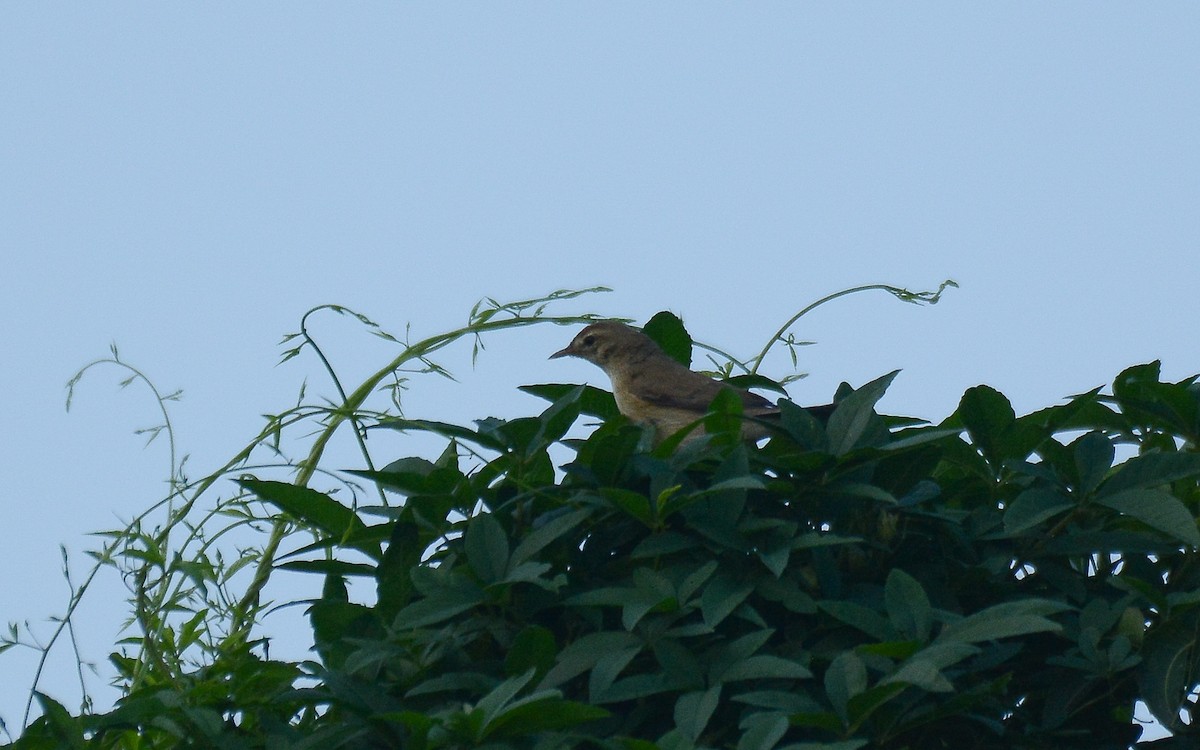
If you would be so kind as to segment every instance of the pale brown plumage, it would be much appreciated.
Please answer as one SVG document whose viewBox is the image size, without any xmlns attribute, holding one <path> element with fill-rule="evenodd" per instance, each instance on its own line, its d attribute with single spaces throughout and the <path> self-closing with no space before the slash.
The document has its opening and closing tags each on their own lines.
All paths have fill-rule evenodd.
<svg viewBox="0 0 1200 750">
<path fill-rule="evenodd" d="M 744 415 L 751 417 L 770 417 L 778 414 L 778 408 L 768 400 L 756 394 L 715 380 L 691 370 L 667 354 L 647 335 L 629 326 L 616 322 L 604 321 L 588 325 L 563 349 L 550 357 L 576 356 L 596 364 L 610 377 L 618 410 L 631 420 L 654 428 L 657 443 L 704 416 L 713 400 L 722 389 L 732 391 L 741 397 Z M 743 438 L 755 441 L 768 435 L 769 429 L 748 420 L 743 426 Z M 704 432 L 701 426 L 687 437 L 697 437 Z"/>
</svg>

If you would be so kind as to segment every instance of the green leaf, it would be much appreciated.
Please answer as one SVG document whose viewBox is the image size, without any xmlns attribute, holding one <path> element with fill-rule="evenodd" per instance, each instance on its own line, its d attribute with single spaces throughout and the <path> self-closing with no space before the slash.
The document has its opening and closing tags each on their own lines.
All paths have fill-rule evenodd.
<svg viewBox="0 0 1200 750">
<path fill-rule="evenodd" d="M 1078 531 L 1056 537 L 1046 544 L 1045 550 L 1054 555 L 1074 555 L 1079 554 L 1090 555 L 1099 552 L 1107 553 L 1114 550 L 1120 550 L 1122 555 L 1151 554 L 1174 554 L 1181 543 L 1157 533 L 1145 533 L 1130 531 L 1095 532 L 1089 531 Z"/>
<path fill-rule="evenodd" d="M 361 637 L 370 631 L 375 622 L 375 614 L 370 608 L 360 605 L 334 599 L 328 596 L 313 603 L 308 612 L 312 626 L 316 647 L 326 664 L 341 665 L 351 651 L 350 645 L 346 642 L 349 634 Z"/>
<path fill-rule="evenodd" d="M 791 547 L 796 550 L 861 543 L 863 541 L 861 537 L 853 536 L 845 536 L 830 532 L 807 532 L 797 536 Z"/>
<path fill-rule="evenodd" d="M 681 690 L 691 688 L 698 689 L 705 684 L 705 675 L 700 654 L 689 648 L 690 643 L 684 644 L 688 634 L 675 629 L 671 633 L 671 637 L 658 637 L 652 647 L 653 654 L 662 671 L 666 682 Z"/>
<path fill-rule="evenodd" d="M 674 718 L 676 727 L 693 742 L 697 741 L 703 732 L 718 704 L 722 687 L 718 684 L 704 691 L 686 693 L 677 698 L 674 709 Z"/>
<path fill-rule="evenodd" d="M 1015 535 L 1026 531 L 1051 518 L 1077 506 L 1072 498 L 1052 489 L 1044 488 L 1034 488 L 1022 492 L 1006 509 L 1004 515 L 1005 534 Z"/>
<path fill-rule="evenodd" d="M 551 563 L 531 562 L 526 562 L 509 568 L 500 583 L 514 583 L 523 582 L 532 583 L 552 591 L 558 590 L 565 581 L 560 575 L 549 579 L 542 576 L 552 569 Z"/>
<path fill-rule="evenodd" d="M 546 674 L 554 664 L 557 651 L 554 635 L 549 629 L 538 625 L 528 625 L 516 634 L 505 656 L 505 672 L 510 675 L 521 674 L 532 668 L 538 676 Z"/>
<path fill-rule="evenodd" d="M 701 609 L 704 622 L 708 627 L 715 628 L 743 602 L 754 589 L 754 585 L 747 581 L 740 581 L 729 575 L 719 575 L 710 582 L 701 597 Z"/>
<path fill-rule="evenodd" d="M 485 727 L 487 738 L 534 737 L 540 733 L 568 728 L 610 716 L 610 712 L 600 707 L 562 699 L 556 691 L 549 691 L 517 700 L 504 707 Z"/>
<path fill-rule="evenodd" d="M 568 598 L 562 603 L 566 606 L 608 606 L 621 607 L 629 601 L 633 589 L 626 587 L 605 587 L 594 589 L 577 594 Z"/>
<path fill-rule="evenodd" d="M 919 582 L 901 569 L 896 568 L 889 573 L 885 587 L 885 603 L 892 626 L 906 638 L 923 642 L 928 641 L 931 632 L 933 619 L 931 605 L 923 588 Z"/>
<path fill-rule="evenodd" d="M 809 742 L 795 743 L 784 746 L 778 750 L 858 750 L 866 746 L 870 741 L 866 739 L 854 739 L 852 740 L 830 742 Z"/>
<path fill-rule="evenodd" d="M 1160 382 L 1161 360 L 1155 360 L 1148 363 L 1131 366 L 1122 371 L 1114 381 L 1113 386 L 1114 394 L 1119 398 L 1128 394 L 1130 390 L 1139 386 L 1156 384 Z"/>
<path fill-rule="evenodd" d="M 781 399 L 777 402 L 781 418 L 780 422 L 782 427 L 796 444 L 806 450 L 818 451 L 823 453 L 828 451 L 828 439 L 825 426 L 804 408 L 787 399 Z"/>
<path fill-rule="evenodd" d="M 642 649 L 640 643 L 616 650 L 608 651 L 598 655 L 589 677 L 588 687 L 589 691 L 589 700 L 593 702 L 599 702 L 606 699 L 605 694 L 619 675 Z"/>
<path fill-rule="evenodd" d="M 796 713 L 804 711 L 817 711 L 820 707 L 818 703 L 809 696 L 795 691 L 775 690 L 753 690 L 732 696 L 732 700 L 752 706 L 791 713 Z"/>
<path fill-rule="evenodd" d="M 502 527 L 491 513 L 483 512 L 472 517 L 468 523 L 465 538 L 465 549 L 468 562 L 472 570 L 486 584 L 497 582 L 503 578 L 508 568 L 509 558 L 509 547 L 507 537 Z"/>
<path fill-rule="evenodd" d="M 403 608 L 395 617 L 395 627 L 403 629 L 414 629 L 441 622 L 457 615 L 483 602 L 484 598 L 483 592 L 475 586 L 460 584 L 455 586 L 441 589 Z"/>
<path fill-rule="evenodd" d="M 1200 476 L 1200 454 L 1192 453 L 1172 453 L 1154 452 L 1132 458 L 1117 467 L 1113 473 L 1101 487 L 1099 495 L 1115 494 L 1124 490 L 1160 487 L 1181 479 Z"/>
<path fill-rule="evenodd" d="M 675 591 L 670 581 L 661 574 L 648 568 L 638 568 L 633 575 L 635 587 L 628 590 L 622 611 L 622 624 L 631 631 L 641 619 L 654 608 L 675 600 Z"/>
<path fill-rule="evenodd" d="M 52 728 L 54 739 L 61 743 L 65 743 L 65 747 L 83 749 L 87 744 L 83 734 L 81 721 L 71 716 L 65 707 L 50 697 L 38 691 L 34 691 L 34 696 L 37 700 L 42 710 L 43 719 L 48 726 Z"/>
<path fill-rule="evenodd" d="M 906 683 L 923 689 L 929 692 L 953 692 L 953 686 L 933 663 L 921 658 L 914 658 L 909 660 L 893 673 L 880 682 L 881 684 Z"/>
<path fill-rule="evenodd" d="M 567 432 L 577 419 L 581 412 L 580 402 L 585 386 L 579 385 L 566 392 L 552 403 L 538 418 L 539 430 L 533 447 L 541 448 L 558 440 Z"/>
<path fill-rule="evenodd" d="M 1089 432 L 1073 443 L 1075 464 L 1079 477 L 1079 492 L 1085 496 L 1091 494 L 1103 480 L 1112 464 L 1115 452 L 1111 439 L 1099 432 Z"/>
<path fill-rule="evenodd" d="M 682 321 L 675 314 L 665 311 L 657 312 L 641 330 L 653 340 L 671 357 L 685 366 L 691 367 L 693 341 L 684 326 Z"/>
<path fill-rule="evenodd" d="M 1193 386 L 1196 375 L 1178 383 L 1160 383 L 1160 362 L 1155 362 L 1126 369 L 1113 383 L 1113 393 L 1126 418 L 1140 425 L 1145 425 L 1193 434 L 1200 419 L 1200 401 L 1197 390 Z"/>
<path fill-rule="evenodd" d="M 981 648 L 967 643 L 947 642 L 930 644 L 910 656 L 909 661 L 921 661 L 932 665 L 939 670 L 947 668 L 981 652 Z"/>
<path fill-rule="evenodd" d="M 768 654 L 758 654 L 746 658 L 732 665 L 719 676 L 721 682 L 732 682 L 742 680 L 777 679 L 806 679 L 812 677 L 812 672 L 797 662 L 777 656 Z"/>
<path fill-rule="evenodd" d="M 791 556 L 791 549 L 785 542 L 789 540 L 782 540 L 779 544 L 764 543 L 757 546 L 755 552 L 766 568 L 776 577 L 781 576 L 786 569 Z"/>
<path fill-rule="evenodd" d="M 532 679 L 534 672 L 532 668 L 521 675 L 511 677 L 500 684 L 478 701 L 474 709 L 482 713 L 483 719 L 480 727 L 481 731 L 476 737 L 477 741 L 487 736 L 488 725 L 494 721 L 513 700 L 523 687 Z M 557 695 L 548 690 L 545 695 Z"/>
<path fill-rule="evenodd" d="M 381 554 L 378 544 L 356 543 L 366 532 L 366 527 L 352 510 L 339 503 L 328 495 L 309 488 L 283 482 L 252 479 L 238 479 L 237 484 L 261 499 L 274 505 L 286 513 L 314 527 L 328 535 L 339 539 L 342 543 L 360 550 L 378 560 Z"/>
<path fill-rule="evenodd" d="M 858 497 L 889 505 L 897 505 L 897 499 L 886 490 L 875 485 L 864 482 L 838 481 L 827 484 L 827 491 L 849 497 Z"/>
<path fill-rule="evenodd" d="M 265 501 L 272 503 L 284 511 L 328 534 L 340 535 L 353 526 L 358 520 L 353 511 L 334 500 L 328 495 L 309 488 L 283 482 L 252 479 L 238 479 L 237 484 Z"/>
<path fill-rule="evenodd" d="M 602 631 L 589 633 L 566 646 L 556 657 L 556 664 L 542 680 L 538 687 L 544 688 L 559 685 L 589 670 L 605 655 L 633 648 L 635 655 L 641 648 L 641 641 L 631 633 L 620 631 Z"/>
<path fill-rule="evenodd" d="M 854 627 L 880 641 L 889 641 L 896 640 L 897 634 L 888 620 L 882 617 L 873 610 L 853 602 L 838 600 L 829 600 L 818 602 L 820 608 L 839 620 Z"/>
<path fill-rule="evenodd" d="M 957 419 L 967 430 L 973 443 L 984 456 L 993 474 L 1007 461 L 1022 461 L 1048 438 L 1049 430 L 1034 417 L 1016 419 L 1011 405 L 1007 398 L 993 388 L 980 385 L 967 390 L 964 395 L 956 412 L 948 422 L 952 423 Z"/>
<path fill-rule="evenodd" d="M 1180 708 L 1187 704 L 1194 685 L 1200 680 L 1200 614 L 1194 609 L 1185 615 L 1173 618 L 1148 632 L 1141 652 L 1143 660 L 1136 671 L 1140 697 L 1163 726 L 1174 731 L 1185 729 L 1179 715 Z"/>
<path fill-rule="evenodd" d="M 413 585 L 409 573 L 420 562 L 422 551 L 419 542 L 419 533 L 415 523 L 409 520 L 395 521 L 392 535 L 384 552 L 380 563 L 375 569 L 377 601 L 380 617 L 386 622 L 392 621 L 401 608 L 410 603 L 413 593 Z"/>
<path fill-rule="evenodd" d="M 1149 526 L 1193 547 L 1200 547 L 1200 532 L 1197 528 L 1196 520 L 1179 499 L 1164 491 L 1151 489 L 1130 489 L 1097 498 L 1096 502 L 1139 520 Z"/>
<path fill-rule="evenodd" d="M 1016 417 L 1010 402 L 1005 396 L 995 389 L 985 385 L 968 388 L 961 399 L 956 414 L 963 424 L 975 445 L 979 446 L 987 458 L 995 464 L 1004 457 L 998 446 L 1005 432 L 1015 423 Z"/>
<path fill-rule="evenodd" d="M 400 431 L 421 431 L 476 444 L 495 451 L 503 451 L 505 447 L 504 443 L 482 431 L 477 431 L 466 427 L 438 421 L 397 418 L 381 420 L 375 427 Z"/>
<path fill-rule="evenodd" d="M 653 695 L 674 691 L 677 687 L 667 683 L 664 674 L 655 672 L 638 674 L 616 681 L 601 693 L 591 699 L 596 703 L 618 703 L 637 700 Z"/>
<path fill-rule="evenodd" d="M 787 396 L 787 390 L 779 382 L 757 373 L 744 373 L 746 374 L 733 375 L 727 378 L 723 379 L 723 382 L 733 385 L 744 390 L 755 388 L 772 391 L 783 396 Z"/>
<path fill-rule="evenodd" d="M 768 642 L 774 631 L 767 629 L 748 633 L 729 642 L 708 657 L 708 676 L 710 684 L 723 681 L 723 676 L 730 668 L 755 654 L 764 645 Z"/>
<path fill-rule="evenodd" d="M 650 528 L 656 528 L 658 517 L 655 505 L 647 495 L 627 489 L 615 487 L 605 487 L 600 490 L 601 495 L 623 511 Z"/>
<path fill-rule="evenodd" d="M 721 389 L 714 398 L 703 421 L 705 431 L 719 444 L 736 445 L 740 444 L 744 408 L 741 396 L 731 389 Z"/>
<path fill-rule="evenodd" d="M 677 591 L 677 595 L 681 604 L 690 601 L 697 590 L 709 579 L 719 566 L 717 560 L 709 560 L 687 574 L 679 584 Z"/>
<path fill-rule="evenodd" d="M 618 746 L 624 750 L 668 750 L 661 740 L 657 743 L 648 741 L 629 738 L 623 738 L 620 742 Z"/>
<path fill-rule="evenodd" d="M 565 514 L 550 518 L 544 523 L 538 526 L 523 538 L 512 553 L 509 564 L 515 566 L 527 560 L 580 524 L 592 514 L 592 510 L 586 508 L 572 511 Z"/>
<path fill-rule="evenodd" d="M 479 429 L 479 434 L 496 440 L 503 450 L 511 450 L 518 455 L 527 457 L 533 454 L 540 446 L 537 439 L 546 426 L 541 419 L 534 417 L 523 417 L 507 420 L 491 417 L 474 420 Z"/>
<path fill-rule="evenodd" d="M 867 673 L 865 663 L 852 651 L 846 651 L 838 655 L 825 671 L 824 682 L 825 692 L 838 715 L 845 721 L 849 721 L 848 706 L 850 699 L 866 690 L 867 684 Z"/>
<path fill-rule="evenodd" d="M 754 475 L 744 475 L 718 481 L 704 490 L 698 492 L 694 495 L 701 498 L 716 494 L 726 493 L 732 490 L 748 490 L 763 489 L 765 485 L 763 479 Z"/>
<path fill-rule="evenodd" d="M 789 723 L 786 714 L 774 712 L 760 712 L 749 716 L 742 724 L 743 733 L 737 745 L 737 750 L 772 750 L 788 731 Z"/>
<path fill-rule="evenodd" d="M 874 712 L 897 696 L 904 692 L 905 685 L 901 683 L 892 683 L 890 684 L 880 684 L 865 690 L 849 699 L 847 705 L 846 712 L 851 728 L 861 726 Z"/>
<path fill-rule="evenodd" d="M 392 474 L 413 478 L 417 481 L 428 476 L 439 467 L 425 458 L 417 457 L 404 457 L 395 460 L 384 466 L 380 471 L 374 473 L 383 475 Z"/>
<path fill-rule="evenodd" d="M 468 691 L 477 694 L 484 691 L 489 690 L 495 686 L 495 680 L 480 672 L 446 672 L 417 684 L 405 693 L 406 698 L 452 691 Z"/>
<path fill-rule="evenodd" d="M 800 587 L 796 581 L 789 577 L 778 578 L 766 577 L 758 580 L 756 587 L 758 595 L 769 601 L 778 602 L 790 612 L 801 614 L 815 614 L 819 609 L 814 599 Z"/>
<path fill-rule="evenodd" d="M 1047 616 L 1070 609 L 1069 605 L 1045 599 L 1025 599 L 991 606 L 946 626 L 936 639 L 937 643 L 957 642 L 962 643 L 974 643 L 1046 631 L 1056 632 L 1062 629 L 1061 625 L 1047 618 Z"/>
<path fill-rule="evenodd" d="M 630 554 L 631 559 L 637 560 L 641 559 L 652 558 L 698 548 L 700 544 L 696 538 L 671 531 L 665 531 L 646 536 Z"/>
<path fill-rule="evenodd" d="M 384 488 L 405 496 L 411 496 L 423 494 L 448 492 L 464 476 L 455 468 L 435 467 L 426 472 L 404 470 L 402 462 L 415 460 L 409 458 L 390 463 L 383 471 L 358 470 L 347 470 L 347 473 L 367 479 Z"/>
<path fill-rule="evenodd" d="M 555 403 L 578 389 L 582 389 L 578 399 L 580 413 L 607 421 L 620 415 L 614 397 L 610 392 L 588 385 L 556 384 L 536 384 L 519 386 L 519 390 Z"/>
<path fill-rule="evenodd" d="M 878 447 L 882 450 L 892 452 L 900 452 L 955 436 L 962 431 L 958 428 L 950 428 L 934 426 L 922 426 L 893 433 L 895 439 Z"/>
<path fill-rule="evenodd" d="M 305 560 L 289 561 L 278 563 L 276 567 L 283 570 L 344 576 L 375 576 L 377 566 L 361 563 L 352 563 L 334 559 L 320 559 L 318 560 Z"/>
<path fill-rule="evenodd" d="M 880 400 L 900 370 L 896 370 L 868 383 L 841 399 L 830 417 L 826 428 L 831 452 L 836 456 L 842 456 L 859 446 L 870 425 L 878 418 L 874 410 L 875 404 Z"/>
</svg>

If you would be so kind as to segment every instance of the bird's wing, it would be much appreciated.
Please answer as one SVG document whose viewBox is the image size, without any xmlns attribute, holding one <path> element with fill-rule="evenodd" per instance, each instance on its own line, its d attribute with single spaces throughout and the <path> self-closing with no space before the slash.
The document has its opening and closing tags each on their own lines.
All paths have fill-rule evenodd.
<svg viewBox="0 0 1200 750">
<path fill-rule="evenodd" d="M 778 408 L 766 398 L 737 387 L 728 385 L 691 371 L 677 372 L 670 379 L 638 378 L 631 385 L 636 398 L 659 407 L 684 410 L 703 414 L 720 391 L 731 390 L 740 395 L 745 414 L 759 416 L 776 412 Z"/>
</svg>

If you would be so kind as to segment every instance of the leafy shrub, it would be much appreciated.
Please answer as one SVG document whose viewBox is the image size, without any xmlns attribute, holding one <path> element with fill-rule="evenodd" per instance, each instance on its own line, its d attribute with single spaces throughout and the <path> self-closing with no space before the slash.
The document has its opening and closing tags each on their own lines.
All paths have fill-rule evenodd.
<svg viewBox="0 0 1200 750">
<path fill-rule="evenodd" d="M 1200 680 L 1200 568 L 1197 564 L 1200 390 L 1191 379 L 1166 384 L 1155 362 L 1121 372 L 1108 395 L 1093 391 L 1019 418 L 1003 395 L 984 385 L 966 391 L 956 412 L 938 426 L 875 413 L 892 375 L 838 393 L 836 411 L 823 423 L 786 399 L 775 435 L 759 447 L 738 441 L 737 399 L 717 399 L 705 421 L 710 439 L 652 448 L 644 431 L 620 417 L 610 394 L 588 386 L 544 385 L 525 388 L 551 404 L 537 416 L 460 425 L 388 417 L 372 428 L 432 432 L 446 437 L 446 450 L 434 461 L 412 456 L 357 474 L 403 502 L 353 509 L 324 493 L 295 484 L 244 477 L 243 488 L 318 535 L 305 557 L 277 565 L 324 576 L 323 594 L 309 609 L 318 661 L 296 664 L 267 660 L 247 643 L 172 681 L 140 683 L 112 712 L 75 717 L 43 695 L 43 713 L 14 747 L 626 748 L 771 750 L 1128 748 L 1140 735 L 1132 714 L 1139 699 L 1177 736 L 1154 745 L 1181 749 L 1196 741 L 1189 697 Z M 377 595 L 371 605 L 349 601 L 347 578 L 372 581 Z M 565 437 L 581 417 L 601 421 L 585 440 Z M 554 457 L 564 444 L 573 456 L 557 473 Z M 483 465 L 469 466 L 463 455 L 488 455 Z"/>
</svg>

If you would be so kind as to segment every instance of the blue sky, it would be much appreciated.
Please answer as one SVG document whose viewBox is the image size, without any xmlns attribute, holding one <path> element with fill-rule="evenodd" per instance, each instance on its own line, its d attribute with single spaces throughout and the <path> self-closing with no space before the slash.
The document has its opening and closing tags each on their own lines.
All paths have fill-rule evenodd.
<svg viewBox="0 0 1200 750">
<path fill-rule="evenodd" d="M 276 367 L 279 341 L 311 306 L 335 302 L 359 310 L 395 332 L 433 333 L 460 324 L 481 295 L 512 299 L 604 283 L 616 291 L 560 308 L 645 319 L 662 308 L 681 313 L 694 336 L 748 357 L 798 308 L 842 287 L 881 282 L 925 290 L 950 277 L 963 285 L 932 308 L 916 308 L 877 294 L 843 299 L 802 320 L 796 335 L 820 342 L 802 352 L 809 377 L 791 388 L 797 401 L 828 401 L 840 380 L 857 384 L 902 367 L 881 409 L 939 420 L 952 411 L 964 388 L 989 382 L 1026 412 L 1110 381 L 1125 366 L 1160 358 L 1168 378 L 1200 372 L 1193 310 L 1200 273 L 1200 6 L 1190 3 L 644 4 L 128 3 L 83 5 L 47 2 L 5 5 L 0 12 L 0 345 L 0 387 L 6 395 L 0 493 L 0 622 L 30 620 L 37 629 L 66 603 L 57 545 L 66 545 L 81 576 L 92 531 L 116 526 L 162 495 L 166 457 L 159 441 L 145 449 L 132 430 L 155 423 L 154 404 L 135 388 L 117 392 L 115 371 L 84 380 L 70 415 L 62 410 L 67 378 L 113 343 L 164 390 L 184 389 L 171 414 L 194 475 L 215 467 L 258 431 L 262 414 L 287 408 L 305 378 L 314 392 L 333 395 L 311 358 Z M 459 421 L 530 413 L 542 406 L 515 386 L 552 380 L 606 382 L 583 362 L 544 361 L 573 331 L 547 328 L 497 335 L 473 371 L 467 350 L 447 354 L 461 383 L 418 382 L 406 397 L 410 415 Z M 315 325 L 351 384 L 386 362 L 394 352 L 343 319 L 321 318 Z M 105 581 L 83 611 L 83 650 L 102 670 L 89 684 L 104 697 L 105 660 L 122 616 L 120 581 Z M 15 726 L 33 665 L 29 655 L 6 653 L 0 716 Z M 65 651 L 47 674 L 45 687 L 73 706 L 70 661 Z M 787 374 L 782 355 L 767 370 Z"/>
</svg>

